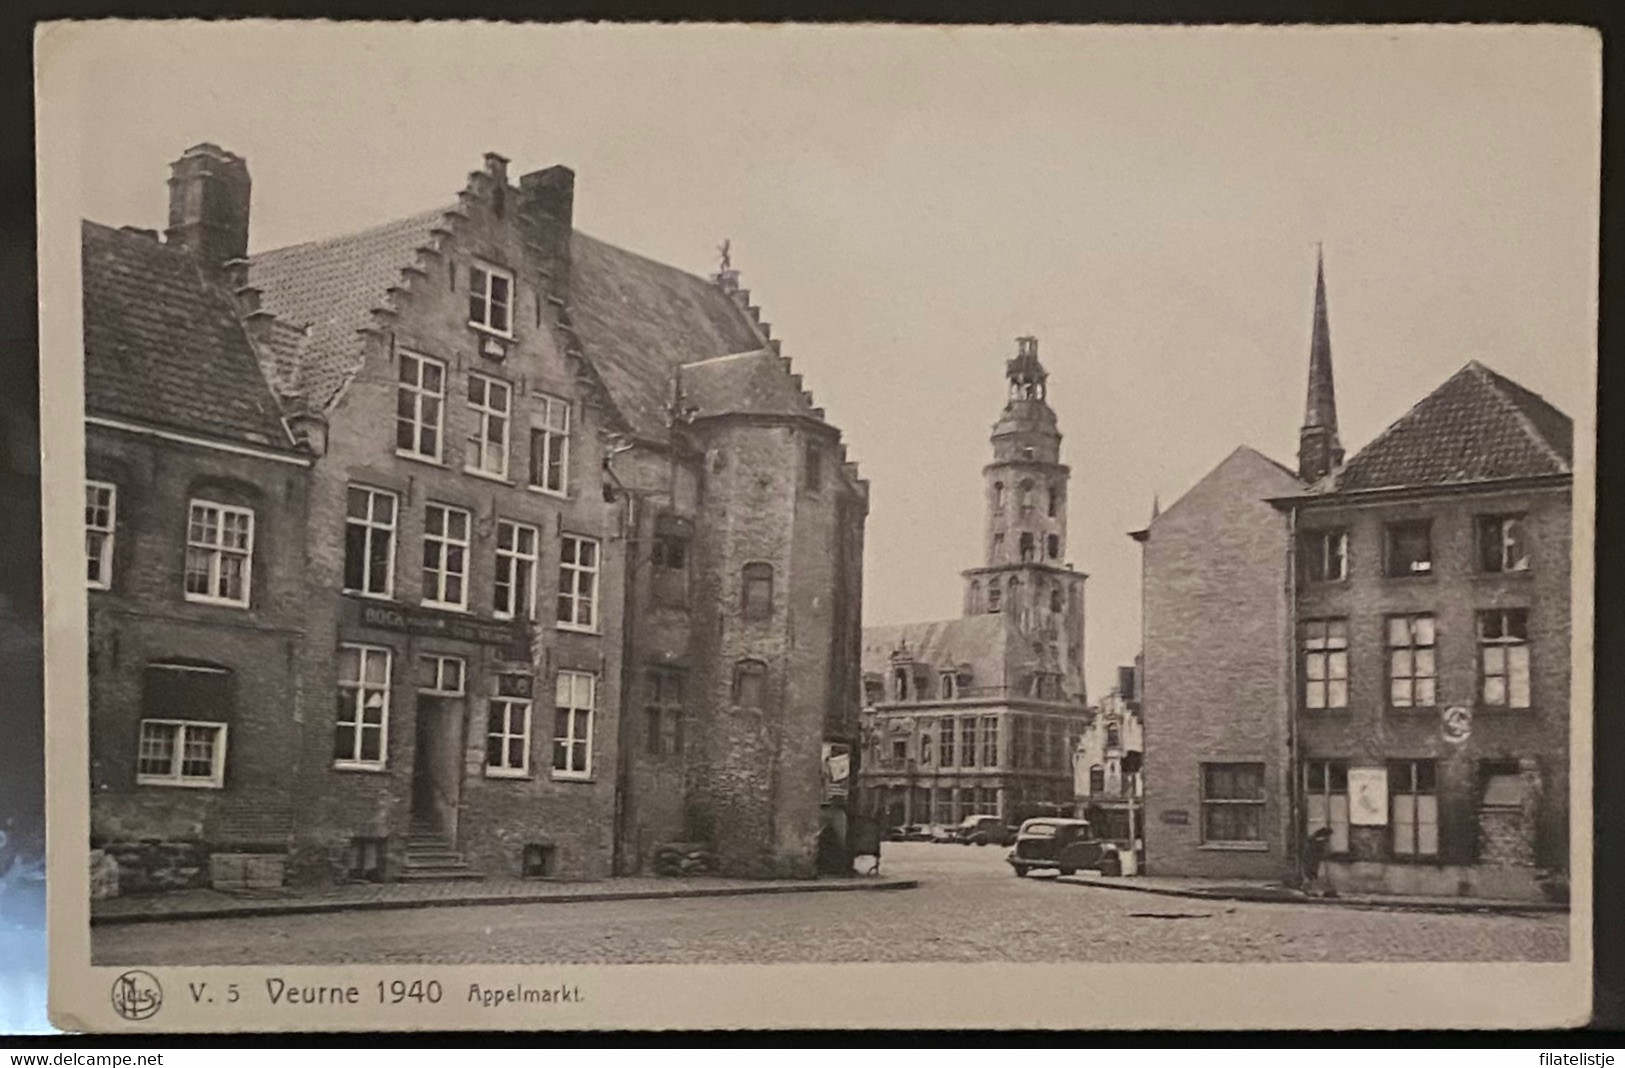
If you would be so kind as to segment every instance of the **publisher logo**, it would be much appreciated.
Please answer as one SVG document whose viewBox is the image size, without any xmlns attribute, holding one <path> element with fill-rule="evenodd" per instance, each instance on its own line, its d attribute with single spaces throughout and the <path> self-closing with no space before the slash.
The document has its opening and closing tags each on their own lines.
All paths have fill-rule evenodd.
<svg viewBox="0 0 1625 1068">
<path fill-rule="evenodd" d="M 120 1016 L 129 1020 L 145 1020 L 156 1014 L 162 1003 L 162 990 L 158 980 L 148 972 L 133 969 L 121 975 L 114 982 L 111 995 L 113 1006 Z"/>
</svg>

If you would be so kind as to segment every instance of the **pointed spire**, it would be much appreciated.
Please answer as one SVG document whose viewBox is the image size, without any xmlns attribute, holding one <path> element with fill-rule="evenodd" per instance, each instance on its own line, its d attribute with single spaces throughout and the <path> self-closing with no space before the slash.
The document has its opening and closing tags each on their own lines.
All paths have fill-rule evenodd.
<svg viewBox="0 0 1625 1068">
<path fill-rule="evenodd" d="M 1154 493 L 1153 503 L 1151 511 L 1151 520 L 1154 521 L 1160 516 L 1160 493 Z"/>
<path fill-rule="evenodd" d="M 1334 378 L 1333 374 L 1324 269 L 1323 251 L 1317 242 L 1317 264 L 1309 371 L 1304 422 L 1300 430 L 1299 475 L 1307 482 L 1317 481 L 1342 462 L 1343 454 L 1338 435 Z"/>
</svg>

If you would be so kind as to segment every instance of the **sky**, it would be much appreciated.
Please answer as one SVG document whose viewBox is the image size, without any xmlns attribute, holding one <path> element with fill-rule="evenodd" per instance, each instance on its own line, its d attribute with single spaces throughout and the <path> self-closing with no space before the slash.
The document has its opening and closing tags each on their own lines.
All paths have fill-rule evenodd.
<svg viewBox="0 0 1625 1068">
<path fill-rule="evenodd" d="M 253 180 L 251 252 L 352 231 L 451 201 L 487 150 L 509 157 L 511 175 L 562 163 L 576 170 L 576 226 L 614 244 L 705 275 L 726 238 L 745 285 L 871 484 L 864 585 L 866 624 L 958 616 L 962 569 L 981 562 L 982 477 L 1017 335 L 1037 335 L 1071 470 L 1069 557 L 1088 576 L 1086 662 L 1092 699 L 1139 649 L 1139 549 L 1127 536 L 1244 442 L 1292 465 L 1304 403 L 1317 241 L 1324 249 L 1341 433 L 1350 455 L 1471 358 L 1519 381 L 1573 415 L 1587 444 L 1594 398 L 1599 76 L 1594 39 L 1584 31 L 1526 29 L 822 28 L 174 23 L 55 27 L 40 39 L 39 60 L 71 86 L 83 216 L 113 225 L 164 226 L 168 164 L 191 144 L 210 140 L 247 158 Z"/>
</svg>

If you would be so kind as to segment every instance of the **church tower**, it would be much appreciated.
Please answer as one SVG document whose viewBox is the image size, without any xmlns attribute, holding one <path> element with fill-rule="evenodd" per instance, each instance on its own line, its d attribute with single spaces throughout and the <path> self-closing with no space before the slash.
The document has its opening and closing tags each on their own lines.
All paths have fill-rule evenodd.
<svg viewBox="0 0 1625 1068">
<path fill-rule="evenodd" d="M 1332 364 L 1323 258 L 1317 254 L 1317 265 L 1309 372 L 1304 423 L 1301 428 L 1298 455 L 1299 476 L 1306 482 L 1317 482 L 1342 464 L 1344 456 L 1338 433 L 1335 391 Z"/>
<path fill-rule="evenodd" d="M 1037 338 L 1019 337 L 1016 356 L 1006 361 L 1007 402 L 990 435 L 994 459 L 984 467 L 986 511 L 983 564 L 966 572 L 965 614 L 1003 613 L 1038 656 L 1033 673 L 1070 698 L 1083 701 L 1084 575 L 1067 563 L 1067 496 L 1070 467 L 1060 462 L 1061 433 L 1047 399 L 1048 376 L 1039 359 Z"/>
</svg>

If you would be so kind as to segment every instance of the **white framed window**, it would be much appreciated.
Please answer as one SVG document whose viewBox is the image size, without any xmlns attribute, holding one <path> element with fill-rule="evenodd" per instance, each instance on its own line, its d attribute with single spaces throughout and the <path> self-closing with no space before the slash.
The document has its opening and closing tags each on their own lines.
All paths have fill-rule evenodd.
<svg viewBox="0 0 1625 1068">
<path fill-rule="evenodd" d="M 535 581 L 538 564 L 539 531 L 536 526 L 500 519 L 497 525 L 496 571 L 494 589 L 494 614 L 497 618 L 531 620 L 535 619 Z"/>
<path fill-rule="evenodd" d="M 381 769 L 386 764 L 392 659 L 389 648 L 347 643 L 340 646 L 337 716 L 335 725 L 334 762 L 336 766 L 371 769 Z"/>
<path fill-rule="evenodd" d="M 1436 764 L 1430 760 L 1401 760 L 1389 762 L 1388 779 L 1390 796 L 1391 854 L 1396 857 L 1430 857 L 1438 855 L 1438 801 L 1436 785 Z"/>
<path fill-rule="evenodd" d="M 597 610 L 600 563 L 599 543 L 594 539 L 567 534 L 562 536 L 556 619 L 557 629 L 596 632 L 598 624 Z"/>
<path fill-rule="evenodd" d="M 353 485 L 348 487 L 343 584 L 344 591 L 387 599 L 392 597 L 398 503 L 396 494 L 386 491 Z"/>
<path fill-rule="evenodd" d="M 203 500 L 192 500 L 190 506 L 184 586 L 186 599 L 191 601 L 247 607 L 250 599 L 252 551 L 254 514 L 251 510 Z"/>
<path fill-rule="evenodd" d="M 1477 620 L 1481 658 L 1480 698 L 1483 705 L 1516 708 L 1529 708 L 1531 703 L 1527 609 L 1502 609 L 1479 612 Z"/>
<path fill-rule="evenodd" d="M 477 374 L 469 374 L 467 400 L 472 422 L 465 459 L 465 470 L 502 479 L 507 478 L 511 393 L 511 387 L 503 381 Z"/>
<path fill-rule="evenodd" d="M 440 696 L 461 696 L 465 693 L 466 663 L 461 657 L 434 655 L 427 655 L 419 657 L 419 692 Z"/>
<path fill-rule="evenodd" d="M 176 720 L 142 719 L 140 726 L 137 761 L 137 784 L 144 785 L 220 788 L 223 784 L 227 728 L 225 724 Z"/>
<path fill-rule="evenodd" d="M 445 388 L 445 365 L 441 361 L 402 350 L 399 355 L 399 370 L 397 392 L 397 434 L 396 449 L 399 454 L 438 463 L 442 460 Z"/>
<path fill-rule="evenodd" d="M 1309 760 L 1304 763 L 1305 816 L 1307 834 L 1311 834 L 1328 827 L 1331 832 L 1327 851 L 1334 855 L 1346 854 L 1349 849 L 1349 804 L 1346 761 Z"/>
<path fill-rule="evenodd" d="M 1301 627 L 1303 674 L 1303 704 L 1308 709 L 1338 709 L 1347 707 L 1348 687 L 1348 641 L 1346 621 L 1341 619 L 1308 620 Z"/>
<path fill-rule="evenodd" d="M 552 776 L 557 779 L 585 779 L 591 776 L 592 738 L 596 692 L 596 676 L 588 673 L 569 671 L 559 671 L 556 680 L 554 750 Z"/>
<path fill-rule="evenodd" d="M 1478 517 L 1479 570 L 1489 573 L 1520 572 L 1529 570 L 1530 556 L 1523 515 L 1493 515 Z"/>
<path fill-rule="evenodd" d="M 1387 641 L 1389 658 L 1390 706 L 1397 708 L 1414 707 L 1429 708 L 1434 706 L 1436 697 L 1435 620 L 1431 614 L 1390 616 L 1387 621 Z"/>
<path fill-rule="evenodd" d="M 1308 583 L 1338 581 L 1348 578 L 1348 534 L 1344 529 L 1327 529 L 1303 532 L 1300 537 L 1299 553 L 1301 578 Z"/>
<path fill-rule="evenodd" d="M 569 402 L 564 399 L 544 394 L 537 397 L 537 406 L 532 415 L 529 480 L 529 485 L 544 492 L 561 495 L 568 494 L 568 468 L 571 408 Z"/>
<path fill-rule="evenodd" d="M 472 263 L 469 274 L 469 324 L 507 337 L 512 336 L 512 311 L 513 275 L 506 271 L 480 263 Z"/>
<path fill-rule="evenodd" d="M 85 487 L 85 539 L 87 558 L 87 585 L 91 588 L 110 589 L 112 582 L 113 551 L 116 520 L 116 488 L 113 484 L 87 480 Z"/>
<path fill-rule="evenodd" d="M 509 698 L 493 698 L 489 704 L 486 774 L 491 777 L 528 777 L 532 703 L 528 700 Z"/>
<path fill-rule="evenodd" d="M 425 524 L 423 540 L 423 584 L 422 603 L 427 606 L 463 611 L 468 608 L 467 570 L 471 516 L 466 510 L 439 504 L 428 504 L 425 510 Z"/>
</svg>

